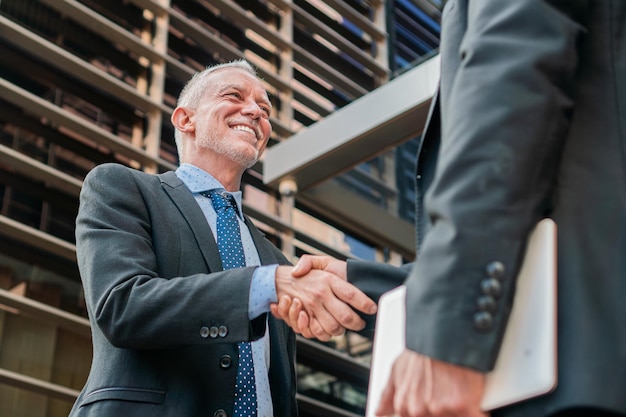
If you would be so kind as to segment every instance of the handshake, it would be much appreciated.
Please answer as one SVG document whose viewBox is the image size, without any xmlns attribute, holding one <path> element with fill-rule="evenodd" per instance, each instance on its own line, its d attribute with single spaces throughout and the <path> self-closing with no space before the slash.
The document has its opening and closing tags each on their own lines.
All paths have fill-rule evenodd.
<svg viewBox="0 0 626 417">
<path fill-rule="evenodd" d="M 356 311 L 368 314 L 375 314 L 377 310 L 376 303 L 355 286 L 347 282 L 347 263 L 328 256 L 304 255 L 294 267 L 279 266 L 276 271 L 276 282 L 277 302 L 270 305 L 271 312 L 275 317 L 284 321 L 297 333 L 307 338 L 316 338 L 322 341 L 328 341 L 333 336 L 340 336 L 347 330 L 359 331 L 364 328 L 365 322 Z"/>
</svg>

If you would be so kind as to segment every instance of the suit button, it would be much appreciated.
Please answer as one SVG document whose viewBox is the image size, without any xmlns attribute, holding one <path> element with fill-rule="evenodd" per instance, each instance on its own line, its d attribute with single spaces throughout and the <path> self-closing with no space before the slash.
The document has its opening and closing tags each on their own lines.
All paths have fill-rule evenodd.
<svg viewBox="0 0 626 417">
<path fill-rule="evenodd" d="M 227 336 L 228 332 L 228 330 L 227 326 L 223 325 L 220 325 L 218 329 L 218 335 L 223 338 Z"/>
<path fill-rule="evenodd" d="M 232 364 L 232 360 L 231 356 L 227 355 L 223 355 L 220 359 L 220 367 L 224 369 L 226 369 L 230 368 Z"/>
<path fill-rule="evenodd" d="M 485 331 L 491 329 L 493 322 L 493 317 L 490 313 L 482 311 L 484 312 L 479 312 L 474 315 L 474 326 L 477 330 L 481 331 Z"/>
<path fill-rule="evenodd" d="M 218 409 L 214 414 L 214 417 L 227 417 L 227 413 L 223 410 L 222 409 Z"/>
<path fill-rule="evenodd" d="M 217 338 L 219 331 L 217 326 L 211 326 L 209 330 L 209 334 L 211 338 Z"/>
<path fill-rule="evenodd" d="M 480 296 L 477 300 L 477 307 L 479 311 L 484 311 L 492 313 L 495 311 L 496 307 L 496 301 L 493 297 L 488 295 Z"/>
<path fill-rule="evenodd" d="M 200 336 L 203 338 L 207 338 L 209 335 L 209 328 L 205 326 L 202 326 L 200 329 Z"/>
<path fill-rule="evenodd" d="M 486 268 L 487 275 L 492 278 L 499 279 L 497 280 L 501 280 L 504 278 L 505 272 L 505 268 L 502 262 L 496 261 L 489 263 Z"/>
<path fill-rule="evenodd" d="M 482 292 L 486 295 L 492 296 L 497 299 L 501 293 L 501 285 L 499 281 L 494 278 L 486 278 L 480 282 Z"/>
</svg>

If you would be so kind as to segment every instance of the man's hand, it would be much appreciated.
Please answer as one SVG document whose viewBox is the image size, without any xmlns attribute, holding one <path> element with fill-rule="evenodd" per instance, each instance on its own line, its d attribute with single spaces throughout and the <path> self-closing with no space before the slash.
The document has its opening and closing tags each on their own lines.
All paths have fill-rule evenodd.
<svg viewBox="0 0 626 417">
<path fill-rule="evenodd" d="M 271 306 L 271 311 L 277 318 L 282 319 L 298 333 L 310 338 L 314 337 L 324 341 L 328 340 L 333 336 L 342 335 L 346 329 L 359 331 L 366 324 L 353 309 L 369 314 L 376 313 L 376 304 L 362 292 L 345 280 L 346 272 L 345 262 L 328 257 L 312 256 L 307 256 L 303 264 L 298 263 L 295 268 L 281 266 L 276 271 L 276 286 L 279 303 Z"/>
<path fill-rule="evenodd" d="M 310 315 L 305 311 L 301 301 L 297 298 L 292 299 L 291 297 L 284 296 L 278 299 L 278 303 L 270 305 L 270 310 L 274 316 L 286 322 L 296 333 L 308 338 L 316 338 L 320 340 L 328 340 L 334 335 L 325 331 L 324 327 L 316 317 Z M 317 269 L 329 272 L 347 281 L 347 267 L 346 262 L 327 256 L 303 255 L 296 264 L 292 271 L 292 276 L 297 278 L 302 277 L 309 273 L 312 269 Z"/>
<path fill-rule="evenodd" d="M 275 317 L 284 321 L 287 325 L 291 327 L 294 332 L 308 338 L 317 338 L 324 341 L 329 340 L 333 335 L 325 332 L 322 326 L 316 318 L 312 320 L 303 308 L 302 302 L 297 298 L 293 299 L 288 296 L 282 296 L 277 303 L 270 304 L 270 310 Z"/>
<path fill-rule="evenodd" d="M 303 255 L 298 261 L 294 267 L 292 274 L 295 277 L 301 277 L 308 273 L 312 269 L 320 269 L 331 273 L 347 281 L 347 266 L 346 262 L 329 256 L 309 255 Z"/>
<path fill-rule="evenodd" d="M 481 411 L 480 406 L 485 384 L 485 375 L 470 369 L 435 360 L 412 351 L 406 350 L 397 358 L 393 366 L 389 380 L 383 393 L 375 415 L 379 416 L 422 417 L 487 417 L 490 415 Z"/>
</svg>

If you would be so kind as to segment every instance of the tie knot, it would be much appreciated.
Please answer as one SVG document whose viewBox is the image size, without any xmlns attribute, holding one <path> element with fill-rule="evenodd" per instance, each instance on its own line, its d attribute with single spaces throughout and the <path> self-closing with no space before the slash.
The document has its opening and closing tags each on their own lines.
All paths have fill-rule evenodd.
<svg viewBox="0 0 626 417">
<path fill-rule="evenodd" d="M 222 189 L 209 190 L 211 191 L 200 193 L 204 196 L 210 198 L 213 206 L 216 211 L 227 208 L 231 208 L 236 209 L 237 205 L 232 195 L 228 193 Z"/>
</svg>

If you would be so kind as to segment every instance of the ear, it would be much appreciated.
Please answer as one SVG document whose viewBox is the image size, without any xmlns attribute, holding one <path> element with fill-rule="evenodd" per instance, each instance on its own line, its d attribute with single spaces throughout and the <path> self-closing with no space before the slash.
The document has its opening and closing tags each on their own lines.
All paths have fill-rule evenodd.
<svg viewBox="0 0 626 417">
<path fill-rule="evenodd" d="M 174 127 L 183 133 L 190 134 L 195 132 L 195 125 L 192 119 L 193 114 L 193 110 L 188 108 L 182 107 L 176 107 L 173 112 L 171 117 L 171 121 Z"/>
</svg>

